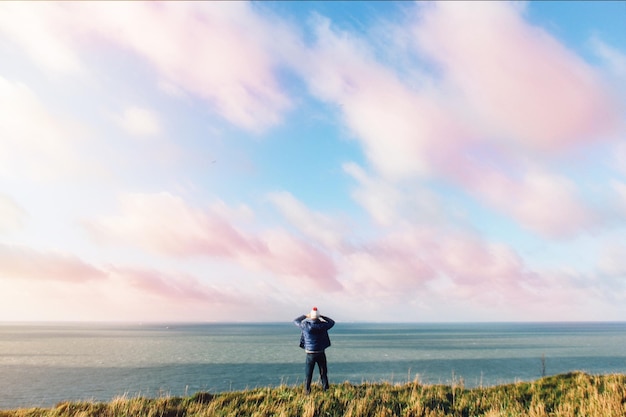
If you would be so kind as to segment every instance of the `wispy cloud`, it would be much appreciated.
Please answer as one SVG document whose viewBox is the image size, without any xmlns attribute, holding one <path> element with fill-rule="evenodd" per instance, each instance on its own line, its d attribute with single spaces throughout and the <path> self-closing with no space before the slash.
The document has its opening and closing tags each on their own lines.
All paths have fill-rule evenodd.
<svg viewBox="0 0 626 417">
<path fill-rule="evenodd" d="M 525 22 L 516 4 L 484 2 L 478 8 L 468 4 L 459 5 L 440 2 L 423 8 L 414 28 L 417 48 L 442 67 L 445 82 L 456 90 L 455 99 L 466 101 L 464 111 L 477 120 L 476 126 L 492 139 L 504 140 L 524 149 L 539 150 L 561 150 L 578 143 L 598 140 L 613 132 L 619 119 L 614 99 L 596 71 L 544 30 Z"/>
<path fill-rule="evenodd" d="M 594 52 L 604 60 L 605 60 L 608 65 L 608 69 L 614 74 L 622 79 L 626 78 L 626 54 L 614 47 L 601 40 L 598 36 L 594 36 L 590 39 L 589 43 Z"/>
<path fill-rule="evenodd" d="M 287 191 L 271 193 L 268 197 L 269 199 L 289 222 L 308 238 L 331 250 L 340 250 L 344 244 L 343 240 L 348 233 L 349 229 L 348 226 L 336 219 L 322 213 L 313 211 Z"/>
<path fill-rule="evenodd" d="M 282 90 L 274 72 L 278 64 L 269 47 L 275 38 L 272 34 L 284 36 L 272 23 L 261 18 L 253 11 L 250 4 L 243 2 L 209 5 L 198 3 L 179 4 L 138 2 L 114 5 L 78 4 L 68 7 L 75 25 L 87 31 L 90 36 L 97 37 L 129 49 L 145 59 L 158 71 L 158 76 L 170 84 L 206 101 L 207 106 L 234 124 L 255 132 L 262 131 L 281 122 L 284 114 L 291 106 L 291 101 Z M 87 18 L 95 13 L 100 17 L 96 21 Z M 81 20 L 89 21 L 89 25 L 81 25 Z"/>
<path fill-rule="evenodd" d="M 44 252 L 24 246 L 19 246 L 0 244 L 0 277 L 4 279 L 19 280 L 32 280 L 70 282 L 77 283 L 105 279 L 106 272 L 83 261 L 71 254 L 56 252 Z"/>
<path fill-rule="evenodd" d="M 116 279 L 121 281 L 126 285 L 146 295 L 156 296 L 158 298 L 188 303 L 199 303 L 230 304 L 235 302 L 235 298 L 230 296 L 223 292 L 207 286 L 194 277 L 186 274 L 168 274 L 157 270 L 126 267 L 116 267 L 109 270 L 113 280 Z"/>
<path fill-rule="evenodd" d="M 287 280 L 291 277 L 307 278 L 322 288 L 331 289 L 341 288 L 335 278 L 335 267 L 331 257 L 312 244 L 281 230 L 265 230 L 253 233 L 237 227 L 221 216 L 225 205 L 218 205 L 220 212 L 210 208 L 202 209 L 189 206 L 180 198 L 167 193 L 158 194 L 134 194 L 123 197 L 121 201 L 121 213 L 116 216 L 109 216 L 85 222 L 86 228 L 96 241 L 118 245 L 123 244 L 130 245 L 163 255 L 179 257 L 208 257 L 229 259 L 249 268 L 268 270 Z"/>
</svg>

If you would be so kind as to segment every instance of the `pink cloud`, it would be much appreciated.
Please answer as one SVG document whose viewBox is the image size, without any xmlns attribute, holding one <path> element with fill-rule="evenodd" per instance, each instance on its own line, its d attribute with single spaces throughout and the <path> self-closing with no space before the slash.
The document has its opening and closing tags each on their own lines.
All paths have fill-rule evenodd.
<svg viewBox="0 0 626 417">
<path fill-rule="evenodd" d="M 365 297 L 399 299 L 413 298 L 416 294 L 425 289 L 425 285 L 436 278 L 439 272 L 430 265 L 430 259 L 417 251 L 415 247 L 402 242 L 387 238 L 382 240 L 358 245 L 342 253 L 342 269 L 349 278 L 345 284 L 349 293 L 358 294 Z"/>
<path fill-rule="evenodd" d="M 238 252 L 251 253 L 266 251 L 262 242 L 246 237 L 217 215 L 187 206 L 182 199 L 167 193 L 158 194 L 127 194 L 121 198 L 121 215 L 113 217 L 105 217 L 86 223 L 88 229 L 93 237 L 102 242 L 125 242 L 158 253 L 179 256 L 192 256 L 202 254 L 213 256 L 235 257 Z"/>
<path fill-rule="evenodd" d="M 109 266 L 102 270 L 102 278 L 82 281 L 68 279 L 68 267 L 58 273 L 59 268 L 47 266 L 54 261 L 38 258 L 35 251 L 23 249 L 30 263 L 36 263 L 37 272 L 12 267 L 11 277 L 5 279 L 4 271 L 9 272 L 5 267 L 4 256 L 0 257 L 0 290 L 5 297 L 4 301 L 0 306 L 0 316 L 4 320 L 46 320 L 129 321 L 187 321 L 210 320 L 231 321 L 243 313 L 252 319 L 254 308 L 261 310 L 266 297 L 251 296 L 243 290 L 217 289 L 202 282 L 191 274 L 158 271 L 143 267 Z"/>
<path fill-rule="evenodd" d="M 343 243 L 343 237 L 348 231 L 346 225 L 339 220 L 327 215 L 317 212 L 311 210 L 298 200 L 289 192 L 275 192 L 268 196 L 269 200 L 274 204 L 287 220 L 308 238 L 320 243 L 322 246 L 335 249 L 340 248 Z"/>
<path fill-rule="evenodd" d="M 589 230 L 597 225 L 599 221 L 598 215 L 586 205 L 578 194 L 578 187 L 574 182 L 565 176 L 552 173 L 539 168 L 525 167 L 509 169 L 510 173 L 503 170 L 494 169 L 488 165 L 477 166 L 469 160 L 462 169 L 452 174 L 458 182 L 488 205 L 513 218 L 526 228 L 546 237 L 555 238 L 570 237 L 585 229 Z"/>
<path fill-rule="evenodd" d="M 260 299 L 253 300 L 242 291 L 225 288 L 218 289 L 187 273 L 159 271 L 144 267 L 108 265 L 104 267 L 94 266 L 73 255 L 50 251 L 41 251 L 27 247 L 0 244 L 0 289 L 7 297 L 0 308 L 0 317 L 6 320 L 124 320 L 131 318 L 138 320 L 158 321 L 211 319 L 232 320 L 232 314 L 247 310 L 252 302 L 261 302 Z"/>
<path fill-rule="evenodd" d="M 121 214 L 113 217 L 105 217 L 91 221 L 85 222 L 85 227 L 94 239 L 103 243 L 124 243 L 161 254 L 179 257 L 210 257 L 226 259 L 252 268 L 271 271 L 286 279 L 290 277 L 305 277 L 321 287 L 329 289 L 337 289 L 341 287 L 336 278 L 336 271 L 334 263 L 330 256 L 321 249 L 304 240 L 296 238 L 285 232 L 268 230 L 254 234 L 244 231 L 230 223 L 224 216 L 224 204 L 217 205 L 216 209 L 199 209 L 188 206 L 183 200 L 168 193 L 158 194 L 129 194 L 122 199 Z"/>
<path fill-rule="evenodd" d="M 363 145 L 365 153 L 376 169 L 386 177 L 395 179 L 413 176 L 428 176 L 436 172 L 441 147 L 455 146 L 447 141 L 455 141 L 464 137 L 460 124 L 452 120 L 435 97 L 422 91 L 419 95 L 402 83 L 391 69 L 386 68 L 375 60 L 374 55 L 363 42 L 347 33 L 335 31 L 326 20 L 319 20 L 316 27 L 318 39 L 305 68 L 300 69 L 314 94 L 323 99 L 340 105 L 344 120 L 350 130 Z"/>
<path fill-rule="evenodd" d="M 349 291 L 374 297 L 383 296 L 392 299 L 412 300 L 418 298 L 442 297 L 450 300 L 470 300 L 500 304 L 504 299 L 511 303 L 511 307 L 537 298 L 533 288 L 539 280 L 539 274 L 528 269 L 521 258 L 510 248 L 504 244 L 488 242 L 470 234 L 429 227 L 414 227 L 402 232 L 396 232 L 362 245 L 355 245 L 351 251 L 342 254 L 342 272 L 351 277 L 346 284 Z"/>
<path fill-rule="evenodd" d="M 523 21 L 518 5 L 502 2 L 462 3 L 439 2 L 421 7 L 421 14 L 413 29 L 419 49 L 442 66 L 446 80 L 462 93 L 456 98 L 466 100 L 466 110 L 479 119 L 482 129 L 491 136 L 515 141 L 523 147 L 546 150 L 559 150 L 577 143 L 602 139 L 616 130 L 619 115 L 614 98 L 593 68 L 560 43 L 547 32 Z"/>
<path fill-rule="evenodd" d="M 132 51 L 150 62 L 166 82 L 207 101 L 210 107 L 230 122 L 252 131 L 261 131 L 281 122 L 282 116 L 291 106 L 291 100 L 282 92 L 274 72 L 279 63 L 272 49 L 276 38 L 285 39 L 292 35 L 280 23 L 261 18 L 247 2 L 225 3 L 167 3 L 137 2 L 133 3 L 85 3 L 66 6 L 73 17 L 74 30 L 83 31 L 119 45 Z"/>
<path fill-rule="evenodd" d="M 107 275 L 105 271 L 86 263 L 72 255 L 54 252 L 42 252 L 26 247 L 0 244 L 0 278 L 7 279 L 53 281 L 77 283 L 106 279 Z"/>
<path fill-rule="evenodd" d="M 352 191 L 352 196 L 369 214 L 373 220 L 381 226 L 390 227 L 396 227 L 400 225 L 435 224 L 442 224 L 449 223 L 451 219 L 458 219 L 457 208 L 445 206 L 437 194 L 427 188 L 414 183 L 403 182 L 401 186 L 384 178 L 376 177 L 369 174 L 361 167 L 353 163 L 346 163 L 343 167 L 344 171 L 358 182 L 358 187 Z"/>
<path fill-rule="evenodd" d="M 170 300 L 189 302 L 231 303 L 235 301 L 229 296 L 224 293 L 204 285 L 193 277 L 185 274 L 169 274 L 154 270 L 146 269 L 122 267 L 116 267 L 111 269 L 110 273 L 117 279 L 121 280 L 123 284 L 140 291 L 140 292 L 153 295 Z"/>
<path fill-rule="evenodd" d="M 498 243 L 483 242 L 474 238 L 463 236 L 453 236 L 444 239 L 435 258 L 443 274 L 454 283 L 455 288 L 452 292 L 458 292 L 465 297 L 478 300 L 486 300 L 499 304 L 504 300 L 509 303 L 514 304 L 527 301 L 533 298 L 533 292 L 529 290 L 529 286 L 537 282 L 538 274 L 528 270 L 519 256 L 508 246 Z"/>
<path fill-rule="evenodd" d="M 280 231 L 265 232 L 261 237 L 269 249 L 269 254 L 262 256 L 245 257 L 244 261 L 250 261 L 254 264 L 261 266 L 288 279 L 290 277 L 295 278 L 306 277 L 316 287 L 332 291 L 340 290 L 343 286 L 337 279 L 338 272 L 331 255 L 308 242 L 294 237 L 287 233 Z M 301 285 L 295 282 L 296 285 Z"/>
</svg>

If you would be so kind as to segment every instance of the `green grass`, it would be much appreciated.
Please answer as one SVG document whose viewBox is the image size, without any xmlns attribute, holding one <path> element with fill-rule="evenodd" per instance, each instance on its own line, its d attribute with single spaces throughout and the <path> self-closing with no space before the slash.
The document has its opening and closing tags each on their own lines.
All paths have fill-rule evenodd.
<svg viewBox="0 0 626 417">
<path fill-rule="evenodd" d="M 41 416 L 76 417 L 106 417 L 137 416 L 160 417 L 215 416 L 249 416 L 253 417 L 272 416 L 286 417 L 343 416 L 347 417 L 386 416 L 426 417 L 453 416 L 465 417 L 482 416 L 488 417 L 541 416 L 621 417 L 626 416 L 626 375 L 617 374 L 597 376 L 575 372 L 561 375 L 546 377 L 535 381 L 480 388 L 467 389 L 460 385 L 423 385 L 417 382 L 401 384 L 382 383 L 354 385 L 347 383 L 333 385 L 324 393 L 317 386 L 309 396 L 304 395 L 301 387 L 284 386 L 272 388 L 260 388 L 237 392 L 211 393 L 197 393 L 190 397 L 134 398 L 117 398 L 108 403 L 92 402 L 63 402 L 50 409 L 38 408 L 0 411 L 0 417 L 37 417 Z"/>
</svg>

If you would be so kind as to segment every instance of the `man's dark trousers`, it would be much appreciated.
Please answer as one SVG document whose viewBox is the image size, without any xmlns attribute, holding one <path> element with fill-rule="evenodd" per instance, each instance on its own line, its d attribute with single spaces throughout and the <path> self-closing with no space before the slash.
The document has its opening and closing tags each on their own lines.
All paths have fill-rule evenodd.
<svg viewBox="0 0 626 417">
<path fill-rule="evenodd" d="M 326 390 L 329 388 L 329 385 L 327 373 L 327 361 L 326 357 L 325 352 L 321 352 L 313 353 L 307 353 L 305 366 L 306 384 L 306 392 L 309 393 L 311 385 L 312 378 L 315 365 L 317 364 L 320 374 L 323 389 Z"/>
</svg>

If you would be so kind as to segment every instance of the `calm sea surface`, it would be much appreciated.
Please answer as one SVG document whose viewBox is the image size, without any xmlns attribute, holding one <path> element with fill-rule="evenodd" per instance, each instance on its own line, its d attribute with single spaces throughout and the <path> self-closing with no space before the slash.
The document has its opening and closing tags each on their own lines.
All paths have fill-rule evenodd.
<svg viewBox="0 0 626 417">
<path fill-rule="evenodd" d="M 293 385 L 302 383 L 304 352 L 298 348 L 299 329 L 289 322 L 277 324 L 126 325 L 0 325 L 0 409 L 52 405 L 64 400 L 88 400 L 107 401 L 119 396 L 135 396 L 190 395 L 198 391 L 215 392 L 284 384 Z M 483 386 L 536 379 L 542 376 L 580 370 L 595 374 L 626 373 L 626 323 L 368 324 L 338 323 L 331 331 L 332 346 L 327 352 L 331 384 L 349 381 L 354 383 L 387 381 L 394 382 L 420 381 L 426 384 L 463 382 L 466 387 Z"/>
</svg>

